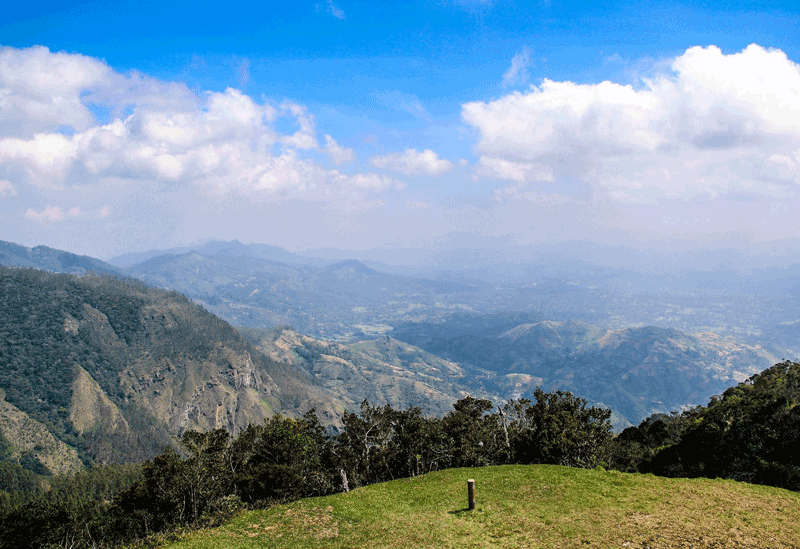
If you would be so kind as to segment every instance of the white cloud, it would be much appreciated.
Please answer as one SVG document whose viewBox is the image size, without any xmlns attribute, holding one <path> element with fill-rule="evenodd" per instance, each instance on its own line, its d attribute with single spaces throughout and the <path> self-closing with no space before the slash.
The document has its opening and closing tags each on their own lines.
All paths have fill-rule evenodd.
<svg viewBox="0 0 800 549">
<path fill-rule="evenodd" d="M 380 191 L 388 188 L 393 185 L 397 188 L 404 188 L 403 184 L 392 178 L 382 175 L 371 173 L 365 174 L 357 174 L 348 178 L 347 179 L 348 184 L 358 189 L 369 191 Z"/>
<path fill-rule="evenodd" d="M 529 69 L 532 64 L 531 55 L 531 51 L 527 46 L 522 49 L 513 56 L 510 67 L 502 74 L 502 82 L 505 87 L 525 84 L 529 78 Z"/>
<path fill-rule="evenodd" d="M 29 208 L 24 215 L 25 218 L 38 223 L 45 224 L 65 221 L 66 220 L 71 217 L 76 217 L 81 215 L 81 212 L 79 208 L 73 208 L 65 212 L 61 207 L 55 206 L 48 206 L 39 212 Z"/>
<path fill-rule="evenodd" d="M 555 181 L 552 168 L 546 165 L 529 162 L 518 162 L 492 157 L 482 156 L 480 159 L 480 167 L 476 170 L 475 174 L 481 177 L 494 178 L 520 182 L 551 182 Z"/>
<path fill-rule="evenodd" d="M 10 181 L 6 180 L 0 180 L 0 197 L 12 196 L 16 196 L 17 194 L 16 188 L 14 186 Z"/>
<path fill-rule="evenodd" d="M 54 182 L 60 183 L 67 174 L 75 159 L 78 149 L 75 139 L 58 134 L 42 134 L 37 134 L 31 139 L 21 139 L 11 137 L 0 139 L 0 166 L 14 164 L 22 167 L 28 174 L 31 183 L 38 186 L 49 186 Z"/>
<path fill-rule="evenodd" d="M 79 95 L 87 89 L 110 84 L 113 79 L 113 73 L 105 63 L 82 55 L 62 53 L 51 53 L 47 47 L 36 46 L 28 49 L 18 49 L 7 47 L 0 48 L 0 137 L 12 135 L 21 138 L 31 138 L 34 134 L 53 130 L 60 126 L 67 126 L 79 131 L 85 130 L 94 123 L 94 116 Z"/>
<path fill-rule="evenodd" d="M 327 0 L 327 9 L 328 13 L 341 20 L 345 20 L 345 14 L 343 10 L 338 7 L 334 4 L 333 0 Z"/>
<path fill-rule="evenodd" d="M 355 155 L 353 149 L 342 147 L 329 135 L 325 134 L 325 152 L 328 154 L 335 164 L 340 164 L 350 162 L 355 159 Z"/>
<path fill-rule="evenodd" d="M 409 175 L 439 175 L 452 169 L 453 165 L 450 161 L 444 159 L 440 159 L 434 151 L 427 149 L 423 152 L 419 152 L 415 149 L 409 149 L 402 153 L 394 153 L 382 156 L 375 156 L 369 161 L 375 166 L 380 168 L 394 170 Z"/>
<path fill-rule="evenodd" d="M 110 209 L 107 205 L 103 207 L 98 211 L 98 217 L 103 218 L 107 218 L 110 214 Z"/>
<path fill-rule="evenodd" d="M 315 126 L 313 116 L 309 115 L 305 107 L 289 102 L 282 104 L 282 110 L 289 113 L 294 116 L 300 127 L 298 131 L 289 136 L 282 136 L 280 139 L 285 145 L 305 150 L 316 148 L 318 145 L 315 136 Z"/>
<path fill-rule="evenodd" d="M 482 164 L 478 170 L 493 171 L 498 178 L 497 159 L 520 165 L 528 163 L 551 168 L 554 179 L 579 178 L 596 189 L 620 200 L 646 202 L 668 197 L 687 199 L 698 196 L 718 196 L 728 193 L 778 194 L 795 193 L 800 182 L 800 67 L 782 52 L 751 45 L 740 53 L 725 55 L 716 47 L 693 47 L 670 63 L 670 71 L 642 81 L 642 89 L 606 81 L 592 86 L 547 80 L 525 93 L 514 92 L 495 101 L 467 103 L 462 108 L 462 117 L 480 132 L 476 151 L 497 164 L 493 167 Z M 523 175 L 512 169 L 500 169 L 511 181 Z"/>
<path fill-rule="evenodd" d="M 346 174 L 324 168 L 303 153 L 320 149 L 313 115 L 304 106 L 288 101 L 278 104 L 260 103 L 233 87 L 221 92 L 192 93 L 184 84 L 159 82 L 135 72 L 125 76 L 114 72 L 103 63 L 81 55 L 48 52 L 46 48 L 23 50 L 4 48 L 0 52 L 0 105 L 10 109 L 0 109 L 0 127 L 0 179 L 15 178 L 15 184 L 57 189 L 78 185 L 88 188 L 112 180 L 118 185 L 158 181 L 173 184 L 190 184 L 216 196 L 228 193 L 323 200 L 337 195 L 337 189 L 376 193 L 392 186 L 402 188 L 404 183 L 376 174 Z M 353 160 L 354 151 L 338 145 L 332 136 L 325 136 L 325 151 L 336 164 Z M 30 209 L 26 215 L 31 219 L 56 221 L 70 214 L 52 207 L 40 212 Z M 113 114 L 107 123 L 99 124 L 88 109 L 87 103 L 103 103 Z M 280 132 L 275 125 L 281 118 L 297 126 L 293 133 Z M 68 124 L 76 131 L 63 133 L 55 130 Z M 61 109 L 52 106 L 68 105 Z"/>
<path fill-rule="evenodd" d="M 409 209 L 416 210 L 422 210 L 427 209 L 430 207 L 428 203 L 417 201 L 406 201 L 405 204 Z"/>
</svg>

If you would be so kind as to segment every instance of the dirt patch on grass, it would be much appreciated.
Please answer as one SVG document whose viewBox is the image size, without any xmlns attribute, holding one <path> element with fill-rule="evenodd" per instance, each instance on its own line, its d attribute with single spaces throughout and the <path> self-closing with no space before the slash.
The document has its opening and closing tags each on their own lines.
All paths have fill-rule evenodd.
<svg viewBox="0 0 800 549">
<path fill-rule="evenodd" d="M 228 537 L 239 538 L 247 538 L 266 537 L 276 539 L 286 536 L 290 538 L 332 539 L 339 536 L 339 523 L 333 517 L 333 507 L 321 508 L 290 507 L 278 516 L 269 518 L 265 517 L 257 522 L 252 522 L 235 531 L 228 532 Z"/>
<path fill-rule="evenodd" d="M 793 537 L 797 532 L 787 533 L 785 526 L 799 518 L 796 500 L 779 496 L 772 492 L 768 498 L 760 497 L 734 483 L 697 485 L 689 483 L 671 495 L 670 500 L 655 506 L 649 513 L 631 513 L 625 521 L 636 534 L 634 538 L 623 541 L 620 546 L 633 549 L 800 549 L 800 542 Z M 792 510 L 788 515 L 784 512 L 788 509 Z"/>
<path fill-rule="evenodd" d="M 325 509 L 317 508 L 306 508 L 300 507 L 287 509 L 284 516 L 290 523 L 294 531 L 303 533 L 307 536 L 316 539 L 330 539 L 338 537 L 339 533 L 339 524 L 333 517 L 333 507 L 329 506 Z"/>
</svg>

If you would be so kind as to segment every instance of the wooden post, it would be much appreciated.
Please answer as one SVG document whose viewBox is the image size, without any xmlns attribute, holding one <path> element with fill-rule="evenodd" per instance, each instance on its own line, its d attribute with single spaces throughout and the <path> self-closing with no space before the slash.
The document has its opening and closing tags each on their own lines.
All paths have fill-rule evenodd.
<svg viewBox="0 0 800 549">
<path fill-rule="evenodd" d="M 476 505 L 475 498 L 475 483 L 474 479 L 470 479 L 467 481 L 468 493 L 468 506 L 469 510 L 474 510 Z"/>
</svg>

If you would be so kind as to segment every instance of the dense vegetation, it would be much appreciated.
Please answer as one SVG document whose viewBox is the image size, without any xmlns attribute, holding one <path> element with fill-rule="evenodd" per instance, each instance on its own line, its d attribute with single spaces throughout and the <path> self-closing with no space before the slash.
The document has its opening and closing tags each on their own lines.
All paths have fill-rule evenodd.
<svg viewBox="0 0 800 549">
<path fill-rule="evenodd" d="M 625 429 L 613 442 L 613 466 L 621 470 L 655 473 L 662 476 L 726 478 L 781 487 L 800 492 L 800 374 L 800 363 L 782 362 L 713 398 L 707 407 L 696 407 L 681 414 L 659 415 L 647 419 L 638 426 Z"/>
<path fill-rule="evenodd" d="M 0 518 L 0 547 L 40 547 L 68 541 L 78 547 L 112 545 L 181 527 L 215 524 L 243 505 L 262 507 L 274 502 L 328 494 L 374 483 L 455 467 L 468 467 L 507 463 L 549 463 L 593 468 L 608 461 L 607 448 L 612 436 L 608 410 L 585 406 L 586 402 L 568 393 L 537 393 L 537 402 L 513 401 L 493 414 L 491 401 L 467 397 L 457 402 L 450 413 L 440 419 L 424 417 L 419 409 L 395 410 L 388 406 L 374 407 L 364 402 L 359 413 L 346 412 L 343 431 L 335 437 L 328 436 L 313 411 L 298 419 L 275 416 L 261 425 L 252 425 L 235 438 L 223 429 L 202 433 L 190 430 L 177 439 L 177 448 L 170 448 L 143 465 L 138 477 L 129 474 L 127 486 L 119 480 L 112 499 L 106 490 L 98 495 L 96 482 L 65 481 L 73 488 L 25 495 L 17 493 L 8 496 Z M 41 523 L 49 524 L 44 532 Z"/>
<path fill-rule="evenodd" d="M 345 412 L 342 431 L 334 437 L 327 434 L 313 411 L 298 419 L 276 416 L 259 425 L 252 425 L 234 438 L 223 429 L 202 433 L 190 430 L 177 439 L 177 445 L 125 474 L 109 474 L 104 482 L 86 481 L 104 473 L 90 471 L 71 479 L 55 481 L 50 492 L 21 492 L 27 488 L 19 481 L 15 492 L 5 494 L 0 519 L 0 547 L 41 547 L 67 541 L 75 547 L 111 546 L 179 528 L 217 524 L 242 507 L 260 508 L 271 504 L 350 490 L 355 487 L 452 468 L 507 464 L 553 464 L 584 468 L 609 467 L 629 472 L 648 472 L 675 477 L 723 477 L 799 490 L 798 442 L 800 438 L 800 364 L 785 361 L 714 398 L 709 405 L 677 414 L 655 416 L 613 438 L 607 410 L 591 406 L 569 392 L 535 390 L 535 401 L 513 400 L 494 412 L 491 401 L 464 397 L 442 418 L 425 417 L 417 407 L 403 410 L 363 403 L 359 412 Z M 47 522 L 46 533 L 37 526 Z"/>
<path fill-rule="evenodd" d="M 80 437 L 68 420 L 76 364 L 81 364 L 112 398 L 119 397 L 118 364 L 127 362 L 126 346 L 100 346 L 94 333 L 87 329 L 74 336 L 64 328 L 65 318 L 78 319 L 83 317 L 86 304 L 104 313 L 115 334 L 132 339 L 140 330 L 139 317 L 148 289 L 138 281 L 108 277 L 87 277 L 80 279 L 67 275 L 57 275 L 33 269 L 9 269 L 0 267 L 0 345 L 0 386 L 6 400 L 44 425 L 61 440 L 81 450 L 85 462 L 90 463 L 91 442 Z M 120 448 L 134 456 L 152 452 L 152 448 Z"/>
<path fill-rule="evenodd" d="M 259 422 L 274 409 L 295 411 L 292 402 L 304 399 L 311 381 L 299 378 L 296 369 L 275 363 L 254 349 L 233 327 L 179 293 L 149 287 L 137 280 L 115 276 L 54 274 L 42 270 L 0 267 L 0 407 L 6 402 L 42 426 L 41 430 L 78 452 L 83 464 L 139 462 L 157 455 L 170 441 L 170 436 L 178 433 L 168 414 L 172 401 L 155 405 L 159 393 L 181 399 L 201 384 L 205 390 L 213 383 L 238 397 L 237 390 L 253 386 L 267 411 L 257 418 L 233 417 L 242 428 L 250 421 Z M 0 463 L 7 482 L 26 482 L 26 471 L 37 475 L 54 473 L 39 459 L 45 451 L 10 443 L 8 431 L 0 441 Z M 108 398 L 106 409 L 113 408 L 119 428 L 104 424 L 101 412 L 76 405 L 76 380 L 81 369 L 96 387 L 83 400 L 90 405 L 99 398 Z M 75 426 L 75 414 L 98 418 L 93 425 Z M 0 434 L 15 428 L 8 422 L 5 426 L 0 412 Z M 209 396 L 210 406 L 218 405 L 217 394 Z M 242 417 L 253 410 L 242 405 Z"/>
</svg>

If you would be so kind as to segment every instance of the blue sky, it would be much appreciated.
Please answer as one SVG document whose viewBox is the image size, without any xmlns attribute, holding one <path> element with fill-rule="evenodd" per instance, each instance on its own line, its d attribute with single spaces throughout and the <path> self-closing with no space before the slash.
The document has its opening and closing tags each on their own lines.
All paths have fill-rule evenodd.
<svg viewBox="0 0 800 549">
<path fill-rule="evenodd" d="M 102 257 L 217 238 L 274 244 L 297 250 L 333 247 L 365 253 L 416 248 L 441 250 L 456 246 L 532 248 L 575 239 L 653 249 L 741 246 L 800 237 L 800 224 L 790 219 L 800 202 L 800 92 L 799 9 L 791 2 L 607 2 L 600 6 L 582 2 L 438 1 L 365 3 L 340 0 L 290 4 L 109 2 L 17 3 L 6 9 L 0 24 L 0 238 L 29 245 L 44 244 Z"/>
</svg>

